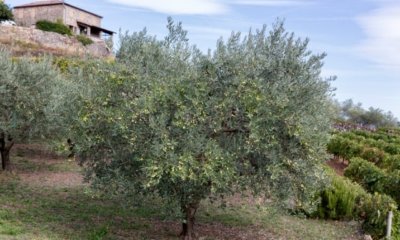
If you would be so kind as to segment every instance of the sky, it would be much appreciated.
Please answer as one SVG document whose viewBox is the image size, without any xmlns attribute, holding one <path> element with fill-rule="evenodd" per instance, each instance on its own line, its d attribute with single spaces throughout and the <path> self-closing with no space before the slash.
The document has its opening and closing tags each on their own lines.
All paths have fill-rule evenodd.
<svg viewBox="0 0 400 240">
<path fill-rule="evenodd" d="M 149 33 L 161 38 L 167 33 L 166 25 L 168 15 L 176 21 L 182 22 L 184 29 L 188 30 L 188 36 L 191 42 L 204 51 L 215 49 L 216 41 L 222 36 L 225 40 L 231 35 L 232 31 L 246 33 L 251 29 L 255 30 L 262 27 L 265 23 L 269 28 L 278 19 L 284 20 L 287 31 L 294 32 L 297 37 L 310 39 L 309 49 L 314 53 L 327 53 L 321 77 L 337 76 L 337 80 L 331 84 L 336 88 L 335 98 L 341 101 L 351 98 L 355 102 L 361 102 L 364 108 L 375 107 L 391 112 L 400 120 L 400 0 L 95 0 L 66 0 L 68 3 L 103 16 L 102 26 L 113 31 L 132 32 L 139 31 L 146 27 Z M 34 0 L 4 0 L 11 6 L 32 2 Z"/>
</svg>

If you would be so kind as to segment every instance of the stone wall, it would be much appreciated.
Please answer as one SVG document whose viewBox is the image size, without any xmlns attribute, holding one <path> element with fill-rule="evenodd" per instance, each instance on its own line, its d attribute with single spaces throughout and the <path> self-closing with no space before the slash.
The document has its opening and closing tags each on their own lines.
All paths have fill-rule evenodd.
<svg viewBox="0 0 400 240">
<path fill-rule="evenodd" d="M 28 26 L 29 27 L 36 24 L 37 21 L 42 20 L 46 20 L 50 21 L 55 22 L 58 20 L 60 20 L 64 21 L 65 17 L 64 15 L 65 13 L 65 9 L 63 5 L 52 5 L 48 6 L 39 6 L 27 8 L 17 8 L 13 10 L 14 18 L 18 25 L 24 26 Z"/>
<path fill-rule="evenodd" d="M 66 13 L 65 18 L 65 24 L 68 25 L 72 26 L 77 27 L 77 22 L 81 22 L 90 25 L 94 26 L 101 27 L 101 18 L 92 14 L 71 7 L 66 5 L 65 8 Z"/>
<path fill-rule="evenodd" d="M 22 55 L 26 54 L 37 55 L 45 53 L 61 56 L 83 56 L 87 55 L 95 57 L 112 57 L 112 52 L 108 49 L 103 41 L 99 39 L 93 39 L 94 43 L 85 47 L 74 37 L 65 36 L 57 33 L 47 32 L 32 28 L 13 26 L 0 26 L 0 44 L 11 50 L 14 55 Z"/>
</svg>

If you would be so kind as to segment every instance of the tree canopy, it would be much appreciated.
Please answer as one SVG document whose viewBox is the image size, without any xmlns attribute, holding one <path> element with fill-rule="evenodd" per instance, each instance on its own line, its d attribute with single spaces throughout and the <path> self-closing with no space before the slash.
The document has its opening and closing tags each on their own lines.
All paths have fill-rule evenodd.
<svg viewBox="0 0 400 240">
<path fill-rule="evenodd" d="M 386 112 L 381 109 L 372 107 L 365 109 L 363 108 L 361 103 L 354 103 L 352 99 L 349 99 L 342 102 L 335 102 L 337 114 L 337 119 L 341 121 L 346 121 L 355 124 L 368 125 L 372 125 L 376 127 L 395 127 L 399 125 L 399 120 L 393 116 L 393 115 L 390 111 Z"/>
<path fill-rule="evenodd" d="M 13 14 L 10 8 L 7 4 L 4 3 L 4 1 L 0 1 L 0 22 L 6 20 L 13 20 Z"/>
<path fill-rule="evenodd" d="M 96 186 L 105 186 L 109 191 L 124 192 L 152 193 L 179 204 L 182 210 L 183 226 L 182 236 L 189 240 L 193 233 L 194 216 L 201 200 L 217 194 L 229 194 L 240 188 L 266 193 L 270 196 L 289 199 L 291 204 L 298 205 L 311 196 L 322 181 L 323 176 L 320 164 L 326 159 L 325 149 L 331 123 L 329 101 L 331 91 L 329 80 L 321 79 L 320 74 L 324 54 L 314 55 L 307 48 L 308 40 L 298 39 L 285 31 L 282 23 L 276 23 L 268 33 L 266 27 L 243 36 L 237 32 L 225 41 L 219 39 L 214 53 L 204 54 L 194 46 L 190 45 L 183 27 L 169 19 L 168 24 L 169 34 L 164 40 L 159 40 L 143 31 L 131 34 L 122 34 L 116 63 L 108 64 L 97 62 L 88 65 L 75 74 L 79 97 L 73 97 L 75 103 L 63 107 L 65 112 L 76 112 L 69 116 L 69 128 L 79 157 L 86 169 L 87 176 Z M 71 100 L 67 93 L 66 99 Z"/>
<path fill-rule="evenodd" d="M 48 122 L 46 117 L 45 110 L 49 105 L 50 97 L 52 93 L 51 87 L 54 80 L 58 78 L 58 74 L 55 70 L 50 59 L 45 59 L 38 61 L 31 60 L 27 58 L 16 59 L 12 59 L 6 51 L 0 49 L 0 149 L 2 160 L 2 169 L 9 169 L 9 154 L 15 139 L 22 141 L 32 137 L 38 137 L 45 136 L 46 132 L 49 128 L 47 125 Z"/>
</svg>

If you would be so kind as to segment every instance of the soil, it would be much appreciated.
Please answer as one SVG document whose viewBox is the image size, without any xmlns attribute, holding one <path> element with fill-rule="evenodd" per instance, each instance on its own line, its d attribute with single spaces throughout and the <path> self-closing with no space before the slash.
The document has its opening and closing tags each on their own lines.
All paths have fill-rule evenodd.
<svg viewBox="0 0 400 240">
<path fill-rule="evenodd" d="M 331 167 L 338 175 L 342 176 L 344 175 L 344 171 L 345 169 L 348 165 L 348 162 L 349 161 L 338 158 L 331 158 L 327 163 L 327 165 Z"/>
<path fill-rule="evenodd" d="M 14 155 L 19 156 L 29 156 L 29 161 L 36 165 L 43 166 L 42 169 L 32 169 L 34 170 L 27 169 L 23 170 L 15 169 L 21 181 L 30 185 L 38 186 L 59 188 L 70 187 L 78 187 L 84 185 L 83 177 L 81 173 L 77 171 L 51 171 L 47 169 L 57 165 L 62 164 L 66 161 L 75 161 L 72 159 L 66 159 L 62 156 L 60 156 L 38 144 L 16 144 L 13 149 Z"/>
</svg>

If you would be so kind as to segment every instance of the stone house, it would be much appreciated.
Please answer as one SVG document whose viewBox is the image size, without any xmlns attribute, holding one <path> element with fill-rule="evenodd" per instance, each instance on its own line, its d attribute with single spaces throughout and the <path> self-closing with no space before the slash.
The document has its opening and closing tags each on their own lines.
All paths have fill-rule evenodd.
<svg viewBox="0 0 400 240">
<path fill-rule="evenodd" d="M 62 0 L 49 0 L 45 1 L 38 1 L 22 5 L 16 6 L 13 8 L 14 20 L 19 25 L 29 27 L 35 25 L 38 20 L 46 20 L 54 22 L 58 21 L 62 21 L 65 25 L 69 26 L 73 33 L 78 34 L 84 34 L 95 38 L 112 37 L 114 32 L 101 27 L 102 16 L 96 14 L 75 6 L 69 4 Z"/>
</svg>

